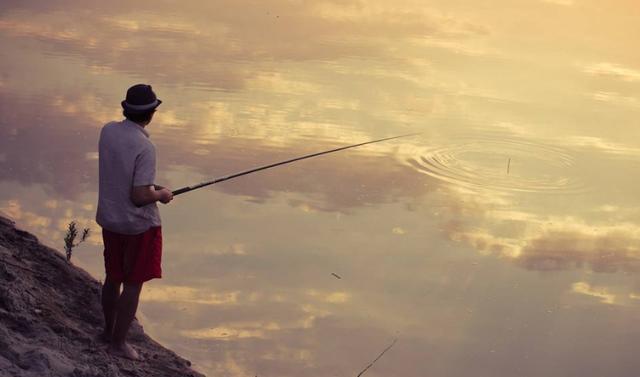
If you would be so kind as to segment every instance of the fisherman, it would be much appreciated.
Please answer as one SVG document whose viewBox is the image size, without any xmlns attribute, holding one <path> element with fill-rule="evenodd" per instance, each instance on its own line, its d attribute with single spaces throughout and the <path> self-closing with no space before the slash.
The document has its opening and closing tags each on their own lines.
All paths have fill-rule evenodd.
<svg viewBox="0 0 640 377">
<path fill-rule="evenodd" d="M 109 351 L 113 354 L 135 360 L 141 359 L 136 350 L 125 341 L 127 333 L 135 315 L 143 283 L 155 278 L 161 278 L 161 261 L 162 245 L 161 222 L 157 202 L 167 204 L 174 198 L 171 190 L 154 184 L 156 177 L 156 161 L 155 148 L 146 129 L 161 102 L 156 96 L 150 85 L 138 84 L 128 89 L 125 100 L 121 102 L 125 120 L 107 123 L 101 130 L 99 142 L 99 194 L 96 221 L 102 228 L 106 277 L 102 290 L 102 305 L 105 322 L 103 339 L 109 342 Z"/>
</svg>

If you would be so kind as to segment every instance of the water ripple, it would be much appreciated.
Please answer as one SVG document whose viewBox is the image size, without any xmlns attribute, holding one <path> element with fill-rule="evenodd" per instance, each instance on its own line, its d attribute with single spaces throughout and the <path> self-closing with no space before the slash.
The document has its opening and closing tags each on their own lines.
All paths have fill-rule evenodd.
<svg viewBox="0 0 640 377">
<path fill-rule="evenodd" d="M 428 147 L 424 154 L 410 159 L 410 164 L 419 171 L 435 178 L 452 184 L 470 188 L 478 188 L 499 191 L 530 192 L 575 193 L 584 191 L 584 185 L 572 173 L 575 158 L 570 151 L 557 146 L 535 141 L 510 137 L 458 137 L 447 139 L 446 144 Z"/>
</svg>

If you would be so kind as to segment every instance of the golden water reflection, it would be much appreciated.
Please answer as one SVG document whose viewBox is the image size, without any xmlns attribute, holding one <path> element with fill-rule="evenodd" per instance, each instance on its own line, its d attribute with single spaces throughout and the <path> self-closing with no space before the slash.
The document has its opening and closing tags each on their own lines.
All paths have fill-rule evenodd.
<svg viewBox="0 0 640 377">
<path fill-rule="evenodd" d="M 371 376 L 561 375 L 566 376 L 632 375 L 639 365 L 633 351 L 639 344 L 634 322 L 639 313 L 640 224 L 639 133 L 640 55 L 632 46 L 638 37 L 636 6 L 628 1 L 599 2 L 588 0 L 492 1 L 474 4 L 458 1 L 231 2 L 81 2 L 62 0 L 2 2 L 0 13 L 0 210 L 49 244 L 60 248 L 65 227 L 71 219 L 92 227 L 96 235 L 74 253 L 75 263 L 102 278 L 101 242 L 94 222 L 97 172 L 96 142 L 100 125 L 121 116 L 118 106 L 125 89 L 135 82 L 150 82 L 164 102 L 149 130 L 158 149 L 159 184 L 177 187 L 301 155 L 382 137 L 419 131 L 422 135 L 317 158 L 249 176 L 181 196 L 162 210 L 165 237 L 164 278 L 146 286 L 139 315 L 146 331 L 209 375 L 313 376 L 356 375 L 396 337 L 398 343 L 366 373 Z"/>
</svg>

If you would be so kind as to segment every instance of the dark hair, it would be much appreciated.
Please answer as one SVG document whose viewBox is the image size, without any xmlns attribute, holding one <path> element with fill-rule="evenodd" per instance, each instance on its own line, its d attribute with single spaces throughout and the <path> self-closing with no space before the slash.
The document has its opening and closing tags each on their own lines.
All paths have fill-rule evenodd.
<svg viewBox="0 0 640 377">
<path fill-rule="evenodd" d="M 150 121 L 152 117 L 156 110 L 154 109 L 146 112 L 140 113 L 129 112 L 125 109 L 124 111 L 123 109 L 123 115 L 128 119 L 136 123 L 145 123 Z"/>
</svg>

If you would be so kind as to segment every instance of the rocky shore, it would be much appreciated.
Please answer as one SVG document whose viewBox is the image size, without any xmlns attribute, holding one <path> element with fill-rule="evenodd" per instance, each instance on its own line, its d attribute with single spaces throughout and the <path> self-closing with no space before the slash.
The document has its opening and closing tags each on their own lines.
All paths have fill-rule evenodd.
<svg viewBox="0 0 640 377">
<path fill-rule="evenodd" d="M 130 342 L 145 360 L 132 361 L 111 356 L 106 350 L 107 346 L 98 337 L 103 325 L 100 302 L 100 283 L 83 270 L 67 263 L 62 253 L 41 244 L 34 235 L 16 228 L 12 221 L 0 216 L 0 376 L 45 377 L 49 376 L 90 377 L 103 377 L 138 376 L 142 377 L 175 376 L 204 377 L 191 369 L 190 362 L 163 347 L 145 334 L 141 326 L 135 320 L 129 335 Z"/>
</svg>

